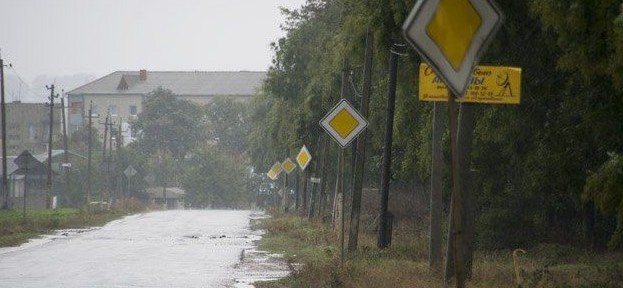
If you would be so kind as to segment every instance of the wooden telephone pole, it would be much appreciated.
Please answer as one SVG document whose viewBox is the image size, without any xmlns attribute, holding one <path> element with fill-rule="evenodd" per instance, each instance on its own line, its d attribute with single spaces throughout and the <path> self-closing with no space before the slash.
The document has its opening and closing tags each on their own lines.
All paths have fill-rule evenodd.
<svg viewBox="0 0 623 288">
<path fill-rule="evenodd" d="M 354 170 L 352 195 L 351 212 L 348 251 L 352 252 L 356 250 L 358 245 L 358 236 L 361 204 L 363 184 L 363 179 L 365 163 L 365 152 L 366 134 L 365 130 L 357 139 L 356 146 L 355 166 Z M 373 58 L 373 53 L 372 48 L 373 38 L 372 33 L 368 31 L 366 35 L 366 43 L 365 58 L 363 75 L 363 88 L 360 111 L 363 118 L 368 118 L 369 100 L 371 93 L 372 66 Z"/>
<path fill-rule="evenodd" d="M 46 204 L 46 208 L 48 209 L 52 208 L 52 157 L 53 125 L 54 124 L 53 120 L 54 110 L 54 99 L 59 97 L 59 94 L 54 95 L 55 84 L 49 85 L 51 86 L 46 85 L 46 89 L 50 90 L 50 95 L 48 98 L 50 101 L 49 105 L 50 109 L 49 122 L 50 120 L 49 129 L 48 149 L 47 178 L 47 185 Z"/>
<path fill-rule="evenodd" d="M 70 165 L 68 153 L 67 129 L 67 128 L 64 99 L 65 98 L 61 97 L 62 120 L 63 130 L 63 140 L 64 158 L 64 162 L 62 166 L 64 168 L 65 176 L 65 189 L 66 191 L 70 191 Z"/>
<path fill-rule="evenodd" d="M 2 149 L 2 194 L 4 198 L 4 202 L 2 205 L 2 209 L 8 209 L 8 201 L 9 195 L 8 186 L 6 144 L 6 111 L 4 81 L 4 64 L 2 59 L 0 58 L 0 108 L 2 127 L 1 125 Z"/>
<path fill-rule="evenodd" d="M 90 203 L 91 187 L 92 153 L 92 102 L 91 102 L 89 107 L 88 114 L 88 151 L 87 178 L 87 190 L 86 188 L 87 193 L 86 197 L 87 211 L 91 212 L 90 211 Z"/>
<path fill-rule="evenodd" d="M 390 51 L 389 70 L 388 97 L 387 102 L 386 123 L 384 141 L 381 187 L 381 208 L 379 220 L 379 227 L 377 243 L 377 247 L 381 249 L 391 246 L 391 225 L 392 218 L 391 214 L 388 210 L 389 192 L 389 188 L 391 172 L 391 150 L 393 135 L 393 127 L 395 106 L 396 86 L 398 58 L 400 55 L 395 49 L 403 45 L 394 44 Z"/>
</svg>

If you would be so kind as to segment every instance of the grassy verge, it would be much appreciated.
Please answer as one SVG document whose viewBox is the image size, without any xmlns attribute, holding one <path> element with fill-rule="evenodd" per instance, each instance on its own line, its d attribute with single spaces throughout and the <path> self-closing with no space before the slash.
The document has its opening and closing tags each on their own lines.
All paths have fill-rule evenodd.
<svg viewBox="0 0 623 288">
<path fill-rule="evenodd" d="M 0 210 L 0 247 L 17 246 L 26 242 L 30 239 L 57 229 L 82 228 L 96 226 L 100 226 L 112 220 L 140 211 L 141 208 L 134 206 L 125 206 L 123 207 L 116 207 L 109 211 L 90 213 L 76 209 L 71 208 L 38 210 L 27 210 L 25 219 L 21 210 Z"/>
<path fill-rule="evenodd" d="M 443 287 L 442 277 L 440 273 L 431 271 L 428 266 L 428 244 L 426 239 L 415 234 L 401 233 L 405 229 L 395 228 L 393 244 L 390 249 L 380 250 L 375 247 L 376 235 L 369 233 L 360 234 L 360 247 L 357 252 L 347 256 L 343 265 L 340 260 L 340 247 L 338 233 L 331 231 L 326 224 L 310 222 L 293 215 L 276 214 L 271 218 L 262 220 L 262 226 L 267 232 L 261 241 L 260 248 L 274 252 L 284 254 L 293 271 L 289 277 L 274 281 L 256 283 L 257 288 L 311 287 Z M 549 245 L 541 245 L 518 257 L 518 269 L 521 275 L 522 287 L 623 287 L 623 256 L 619 253 L 592 253 L 567 246 Z M 512 255 L 512 251 L 495 251 L 493 252 L 477 252 L 474 258 L 473 277 L 468 283 L 468 287 L 517 287 Z"/>
</svg>

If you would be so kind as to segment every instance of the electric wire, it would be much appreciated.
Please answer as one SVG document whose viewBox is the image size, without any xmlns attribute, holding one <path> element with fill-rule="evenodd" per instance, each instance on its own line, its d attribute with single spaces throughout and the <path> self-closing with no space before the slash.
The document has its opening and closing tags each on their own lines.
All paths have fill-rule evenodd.
<svg viewBox="0 0 623 288">
<path fill-rule="evenodd" d="M 13 72 L 14 74 L 18 79 L 21 83 L 21 84 L 25 86 L 27 92 L 29 92 L 31 96 L 33 96 L 37 98 L 41 98 L 40 97 L 39 93 L 34 92 L 30 86 L 30 85 L 27 84 L 15 69 L 13 65 L 9 65 L 9 67 Z M 21 87 L 20 85 L 20 93 L 21 91 L 22 85 Z"/>
</svg>

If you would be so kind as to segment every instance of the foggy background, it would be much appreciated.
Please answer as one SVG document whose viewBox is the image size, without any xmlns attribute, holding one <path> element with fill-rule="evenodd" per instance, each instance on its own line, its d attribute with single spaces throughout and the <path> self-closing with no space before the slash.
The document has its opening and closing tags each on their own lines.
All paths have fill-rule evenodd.
<svg viewBox="0 0 623 288">
<path fill-rule="evenodd" d="M 45 102 L 48 95 L 44 85 L 55 84 L 59 93 L 62 88 L 65 92 L 117 70 L 188 71 L 265 71 L 271 65 L 270 43 L 285 35 L 279 26 L 285 21 L 278 7 L 293 9 L 300 7 L 306 0 L 149 0 L 0 0 L 0 54 L 6 64 L 12 64 L 13 68 L 5 67 L 5 89 L 7 102 L 18 100 L 25 102 Z"/>
</svg>

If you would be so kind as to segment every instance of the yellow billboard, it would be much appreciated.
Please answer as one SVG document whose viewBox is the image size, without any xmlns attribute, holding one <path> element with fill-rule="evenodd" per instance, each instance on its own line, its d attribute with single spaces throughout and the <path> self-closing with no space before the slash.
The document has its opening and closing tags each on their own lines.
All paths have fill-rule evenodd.
<svg viewBox="0 0 623 288">
<path fill-rule="evenodd" d="M 501 104 L 520 104 L 521 80 L 521 68 L 512 67 L 490 66 L 476 66 L 472 73 L 472 78 L 464 96 L 457 99 L 458 102 L 480 103 Z M 421 63 L 419 73 L 419 101 L 447 101 L 448 93 L 447 87 L 444 83 L 427 64 Z"/>
</svg>

